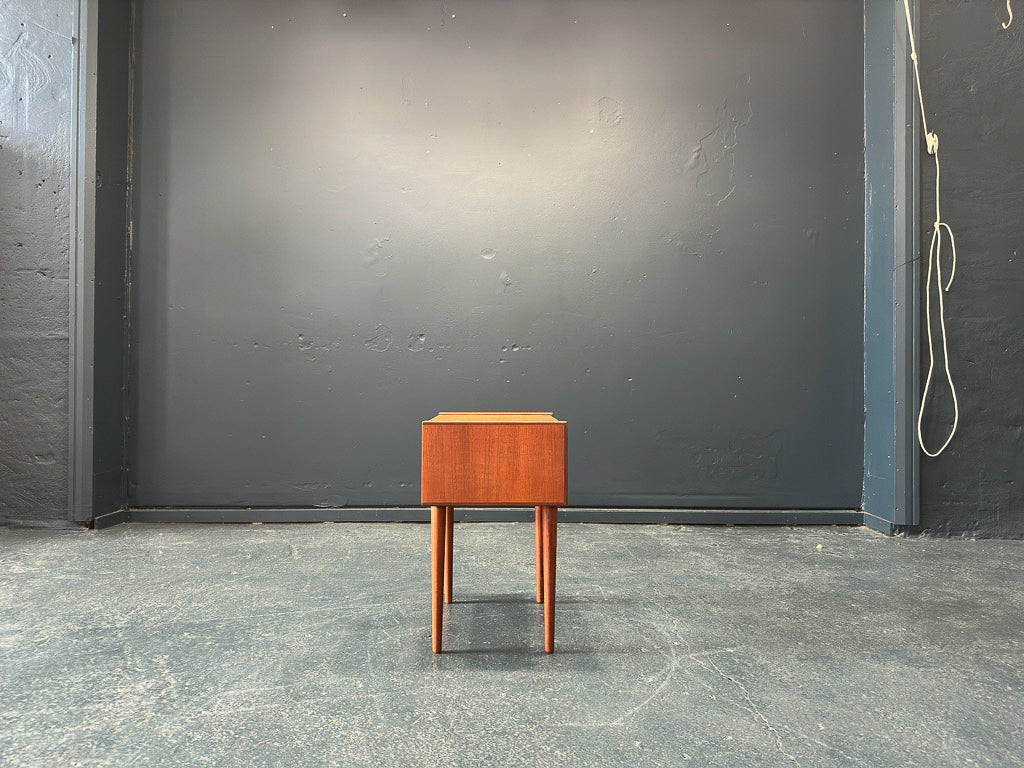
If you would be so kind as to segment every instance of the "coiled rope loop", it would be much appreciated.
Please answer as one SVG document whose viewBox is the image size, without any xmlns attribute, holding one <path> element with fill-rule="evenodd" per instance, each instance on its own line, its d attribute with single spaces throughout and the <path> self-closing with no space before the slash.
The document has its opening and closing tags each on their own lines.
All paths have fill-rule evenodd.
<svg viewBox="0 0 1024 768">
<path fill-rule="evenodd" d="M 903 0 L 905 11 L 917 92 L 921 113 L 927 152 L 935 158 L 935 218 L 930 246 L 926 281 L 925 313 L 928 343 L 929 363 L 917 420 L 917 438 L 922 451 L 929 457 L 938 457 L 951 443 L 959 424 L 959 403 L 950 367 L 943 295 L 951 289 L 956 270 L 956 247 L 954 234 L 949 225 L 941 219 L 940 196 L 941 169 L 939 151 L 939 139 L 937 133 L 928 130 L 927 117 L 924 105 L 915 36 L 908 0 Z M 935 366 L 935 355 L 931 317 L 932 277 L 935 272 L 944 370 L 953 401 L 954 417 L 947 438 L 937 450 L 931 451 L 925 444 L 922 425 L 932 385 Z M 941 257 L 944 231 L 948 238 L 951 252 L 951 269 L 948 281 L 943 285 Z"/>
<path fill-rule="evenodd" d="M 925 312 L 928 342 L 929 363 L 917 421 L 917 438 L 922 451 L 929 457 L 937 457 L 949 446 L 956 432 L 959 422 L 959 404 L 950 369 L 943 294 L 951 289 L 956 270 L 957 260 L 955 239 L 952 229 L 941 219 L 940 206 L 940 186 L 941 172 L 939 152 L 939 139 L 937 133 L 929 131 L 923 98 L 915 34 L 908 0 L 903 0 L 917 92 L 920 107 L 927 152 L 935 158 L 935 218 L 929 252 L 926 287 Z M 938 312 L 941 335 L 944 371 L 952 397 L 954 409 L 953 423 L 946 439 L 938 449 L 933 452 L 926 447 L 922 432 L 922 424 L 932 383 L 935 365 L 935 357 L 931 317 L 932 275 L 934 270 L 936 277 L 936 294 L 938 298 Z M 944 233 L 948 237 L 951 253 L 951 269 L 948 281 L 943 286 L 941 257 Z M 1000 25 L 1005 30 L 1009 28 L 1014 18 L 1011 0 L 1006 0 L 1008 19 Z"/>
</svg>

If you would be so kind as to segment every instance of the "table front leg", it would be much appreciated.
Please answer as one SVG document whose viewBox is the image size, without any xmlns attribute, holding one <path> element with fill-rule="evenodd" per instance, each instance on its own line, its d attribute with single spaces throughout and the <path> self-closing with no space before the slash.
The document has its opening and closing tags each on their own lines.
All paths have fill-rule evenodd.
<svg viewBox="0 0 1024 768">
<path fill-rule="evenodd" d="M 544 507 L 543 543 L 544 553 L 544 616 L 545 638 L 545 652 L 550 653 L 554 652 L 555 630 L 555 597 L 557 534 L 557 507 Z"/>
<path fill-rule="evenodd" d="M 431 596 L 432 606 L 432 649 L 434 653 L 440 653 L 442 646 L 442 612 L 443 608 L 442 597 L 445 542 L 446 508 L 442 506 L 431 506 L 431 562 L 432 592 Z"/>
<path fill-rule="evenodd" d="M 535 509 L 535 538 L 536 580 L 536 599 L 538 603 L 544 602 L 543 537 L 543 524 L 544 508 L 538 505 Z"/>
<path fill-rule="evenodd" d="M 446 520 L 445 543 L 444 584 L 444 599 L 447 604 L 452 602 L 453 547 L 454 517 L 454 506 L 447 506 L 445 514 Z"/>
</svg>

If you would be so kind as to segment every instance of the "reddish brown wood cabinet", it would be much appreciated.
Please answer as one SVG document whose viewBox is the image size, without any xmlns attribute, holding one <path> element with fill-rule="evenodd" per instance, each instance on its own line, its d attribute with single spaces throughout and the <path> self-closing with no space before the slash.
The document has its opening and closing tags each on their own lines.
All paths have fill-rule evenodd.
<svg viewBox="0 0 1024 768">
<path fill-rule="evenodd" d="M 545 605 L 545 650 L 550 653 L 554 648 L 554 623 L 557 520 L 557 508 L 567 504 L 567 423 L 556 419 L 552 413 L 443 412 L 422 424 L 422 464 L 421 503 L 431 506 L 432 580 L 432 631 L 434 652 L 441 652 L 443 602 L 451 602 L 452 547 L 454 508 L 458 506 L 531 506 L 535 508 L 537 600 Z"/>
</svg>

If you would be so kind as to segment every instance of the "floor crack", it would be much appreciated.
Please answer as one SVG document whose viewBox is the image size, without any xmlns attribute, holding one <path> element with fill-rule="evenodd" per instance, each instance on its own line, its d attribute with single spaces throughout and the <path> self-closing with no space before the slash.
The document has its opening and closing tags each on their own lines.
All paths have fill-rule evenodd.
<svg viewBox="0 0 1024 768">
<path fill-rule="evenodd" d="M 753 701 L 747 688 L 741 681 L 726 673 L 707 655 L 703 655 L 703 660 L 700 654 L 690 654 L 690 659 L 696 662 L 706 669 L 712 670 L 729 682 L 739 690 L 747 705 L 747 708 L 758 722 L 769 732 L 773 739 L 777 751 L 786 758 L 797 768 L 801 768 L 800 763 L 794 755 L 785 751 L 780 733 L 769 721 Z"/>
<path fill-rule="evenodd" d="M 656 698 L 667 686 L 672 680 L 679 665 L 673 649 L 673 657 L 665 669 L 666 675 L 660 684 L 639 704 L 629 710 L 610 725 L 619 726 L 624 725 L 626 721 Z"/>
</svg>

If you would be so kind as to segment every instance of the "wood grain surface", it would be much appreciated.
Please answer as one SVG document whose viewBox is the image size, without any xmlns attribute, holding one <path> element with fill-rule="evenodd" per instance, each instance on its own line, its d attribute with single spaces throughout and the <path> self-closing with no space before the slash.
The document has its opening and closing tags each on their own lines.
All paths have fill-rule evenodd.
<svg viewBox="0 0 1024 768">
<path fill-rule="evenodd" d="M 520 423 L 501 422 L 494 419 L 480 421 L 424 422 L 422 428 L 422 465 L 421 502 L 425 505 L 477 506 L 567 506 L 567 423 L 555 420 L 551 417 L 546 422 Z"/>
</svg>

